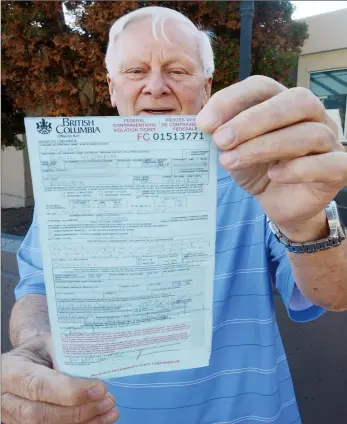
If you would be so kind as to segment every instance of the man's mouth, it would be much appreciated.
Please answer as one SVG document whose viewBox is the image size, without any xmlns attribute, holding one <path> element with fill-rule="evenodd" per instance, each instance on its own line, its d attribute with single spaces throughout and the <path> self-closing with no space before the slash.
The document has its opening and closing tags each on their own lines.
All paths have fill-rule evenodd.
<svg viewBox="0 0 347 424">
<path fill-rule="evenodd" d="M 145 114 L 150 114 L 154 115 L 161 114 L 169 114 L 173 113 L 174 109 L 164 108 L 162 109 L 143 109 L 142 113 L 143 112 Z"/>
</svg>

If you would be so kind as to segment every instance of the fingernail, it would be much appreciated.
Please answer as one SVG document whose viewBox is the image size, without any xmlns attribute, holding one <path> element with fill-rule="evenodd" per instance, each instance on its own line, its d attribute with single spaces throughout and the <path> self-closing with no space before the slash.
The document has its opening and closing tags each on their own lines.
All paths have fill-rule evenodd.
<svg viewBox="0 0 347 424">
<path fill-rule="evenodd" d="M 236 138 L 236 136 L 232 128 L 228 127 L 225 127 L 221 129 L 216 131 L 213 135 L 213 139 L 218 148 L 224 149 L 229 147 L 232 145 Z"/>
<path fill-rule="evenodd" d="M 227 152 L 223 152 L 220 157 L 220 162 L 222 166 L 230 167 L 231 166 L 236 164 L 240 160 L 240 156 L 238 152 L 235 150 L 233 151 Z"/>
<path fill-rule="evenodd" d="M 107 415 L 108 416 L 104 418 L 103 423 L 104 424 L 112 424 L 116 422 L 118 420 L 119 416 L 118 412 L 115 410 L 112 411 L 112 412 Z"/>
<path fill-rule="evenodd" d="M 100 385 L 95 385 L 97 386 L 94 386 L 88 390 L 88 398 L 91 400 L 97 400 L 104 396 L 105 394 L 105 390 L 104 386 Z"/>
<path fill-rule="evenodd" d="M 219 116 L 209 110 L 203 110 L 197 115 L 196 119 L 196 123 L 198 128 L 203 130 L 204 131 L 209 132 L 213 132 L 216 128 L 219 122 Z"/>
<path fill-rule="evenodd" d="M 114 403 L 114 401 L 110 398 L 105 398 L 104 400 L 97 404 L 97 408 L 100 414 L 107 411 L 113 407 Z"/>
</svg>

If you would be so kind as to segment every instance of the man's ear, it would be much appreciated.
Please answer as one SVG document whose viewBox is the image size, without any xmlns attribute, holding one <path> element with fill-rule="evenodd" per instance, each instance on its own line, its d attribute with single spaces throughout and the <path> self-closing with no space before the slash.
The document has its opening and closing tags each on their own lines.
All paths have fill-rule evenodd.
<svg viewBox="0 0 347 424">
<path fill-rule="evenodd" d="M 204 92 L 205 96 L 204 97 L 203 108 L 211 97 L 212 84 L 213 78 L 211 77 L 205 81 Z"/>
<path fill-rule="evenodd" d="M 111 79 L 109 74 L 107 74 L 107 81 L 109 90 L 110 98 L 112 106 L 112 107 L 116 107 L 116 98 L 115 94 L 114 85 Z"/>
</svg>

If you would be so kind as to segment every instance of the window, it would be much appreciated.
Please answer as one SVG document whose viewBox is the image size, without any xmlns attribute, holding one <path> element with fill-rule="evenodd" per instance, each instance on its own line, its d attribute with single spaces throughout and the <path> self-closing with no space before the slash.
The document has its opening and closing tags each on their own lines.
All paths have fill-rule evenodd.
<svg viewBox="0 0 347 424">
<path fill-rule="evenodd" d="M 347 106 L 347 69 L 339 69 L 339 70 L 316 72 L 312 72 L 310 75 L 310 90 L 321 100 L 329 114 L 333 118 L 337 124 L 339 129 L 339 135 L 340 141 L 344 142 L 344 145 L 347 141 L 347 112 L 346 114 Z"/>
</svg>

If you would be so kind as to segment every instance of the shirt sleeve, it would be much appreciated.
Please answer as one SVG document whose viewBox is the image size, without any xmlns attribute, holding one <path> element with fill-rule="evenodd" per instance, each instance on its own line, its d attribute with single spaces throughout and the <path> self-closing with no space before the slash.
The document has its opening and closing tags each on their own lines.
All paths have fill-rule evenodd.
<svg viewBox="0 0 347 424">
<path fill-rule="evenodd" d="M 40 243 L 36 212 L 34 211 L 33 222 L 17 253 L 17 259 L 20 279 L 14 291 L 16 300 L 18 300 L 26 294 L 46 294 L 44 278 Z"/>
<path fill-rule="evenodd" d="M 310 321 L 317 318 L 322 315 L 325 311 L 322 307 L 314 305 L 304 297 L 297 286 L 291 270 L 290 262 L 286 254 L 286 249 L 284 245 L 280 243 L 270 229 L 267 218 L 266 223 L 266 245 L 268 250 L 269 260 L 269 264 L 271 276 L 276 288 L 281 295 L 289 316 L 293 321 L 302 322 Z"/>
</svg>

